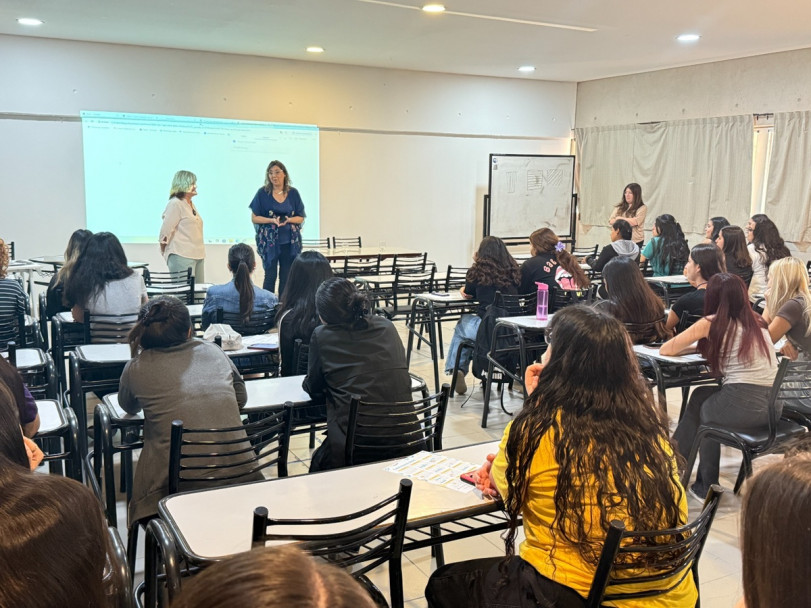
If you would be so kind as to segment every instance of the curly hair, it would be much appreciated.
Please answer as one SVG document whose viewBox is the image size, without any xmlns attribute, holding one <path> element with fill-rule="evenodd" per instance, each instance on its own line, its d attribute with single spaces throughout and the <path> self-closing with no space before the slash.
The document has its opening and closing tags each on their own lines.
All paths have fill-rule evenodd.
<svg viewBox="0 0 811 608">
<path fill-rule="evenodd" d="M 6 278 L 9 262 L 9 250 L 4 240 L 0 238 L 0 279 Z"/>
<path fill-rule="evenodd" d="M 520 270 L 517 263 L 507 250 L 505 244 L 499 237 L 487 236 L 481 242 L 475 257 L 474 263 L 468 271 L 466 277 L 466 281 L 480 285 L 494 286 L 500 288 L 516 287 L 520 282 Z"/>
<path fill-rule="evenodd" d="M 606 313 L 583 305 L 572 305 L 556 313 L 549 325 L 550 358 L 539 378 L 538 384 L 513 422 L 506 444 L 506 479 L 508 487 L 504 505 L 510 522 L 505 541 L 508 556 L 512 554 L 518 519 L 530 499 L 531 463 L 544 435 L 551 432 L 555 458 L 559 467 L 554 494 L 555 514 L 552 526 L 554 540 L 552 555 L 558 542 L 571 545 L 587 563 L 597 564 L 610 521 L 622 515 L 630 529 L 644 530 L 678 526 L 681 522 L 679 504 L 683 494 L 676 468 L 675 451 L 669 440 L 667 417 L 653 402 L 653 396 L 643 380 L 627 333 L 619 321 Z M 591 504 L 599 513 L 598 521 L 590 522 Z"/>
</svg>

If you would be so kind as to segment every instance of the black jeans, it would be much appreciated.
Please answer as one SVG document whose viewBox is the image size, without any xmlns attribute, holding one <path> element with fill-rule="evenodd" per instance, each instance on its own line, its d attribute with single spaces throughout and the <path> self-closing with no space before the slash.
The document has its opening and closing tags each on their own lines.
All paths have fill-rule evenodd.
<svg viewBox="0 0 811 608">
<path fill-rule="evenodd" d="M 446 565 L 436 570 L 430 578 L 425 591 L 429 608 L 583 608 L 585 600 L 575 591 L 541 575 L 533 566 L 521 558 L 516 556 L 511 558 L 489 558 L 472 560 Z"/>
<path fill-rule="evenodd" d="M 274 249 L 274 257 L 263 260 L 264 275 L 263 289 L 274 293 L 278 296 L 282 295 L 289 273 L 290 267 L 297 255 L 295 249 L 291 243 L 280 245 L 276 245 Z M 277 293 L 274 288 L 277 276 L 277 270 L 279 275 L 279 289 Z"/>
</svg>

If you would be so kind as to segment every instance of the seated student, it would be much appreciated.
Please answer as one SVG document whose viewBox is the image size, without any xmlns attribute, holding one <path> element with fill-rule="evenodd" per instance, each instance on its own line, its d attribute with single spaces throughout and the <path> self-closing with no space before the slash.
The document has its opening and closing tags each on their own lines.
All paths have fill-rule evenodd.
<svg viewBox="0 0 811 608">
<path fill-rule="evenodd" d="M 811 355 L 811 293 L 808 286 L 809 278 L 805 265 L 798 258 L 788 257 L 774 261 L 770 267 L 768 279 L 768 289 L 766 295 L 766 307 L 763 313 L 763 317 L 769 325 L 769 333 L 774 344 L 785 336 L 787 341 L 781 350 L 782 354 L 795 361 L 799 357 L 806 361 Z"/>
<path fill-rule="evenodd" d="M 481 242 L 477 251 L 474 255 L 474 262 L 467 273 L 464 286 L 460 291 L 462 297 L 477 300 L 478 306 L 475 314 L 463 314 L 455 328 L 445 359 L 445 374 L 451 375 L 462 340 L 466 339 L 475 340 L 480 325 L 488 307 L 494 302 L 496 291 L 505 294 L 516 294 L 520 276 L 519 267 L 507 250 L 502 240 L 493 236 L 487 236 Z M 455 387 L 457 393 L 462 394 L 468 391 L 465 380 L 473 353 L 470 349 L 464 349 L 461 354 Z"/>
<path fill-rule="evenodd" d="M 72 304 L 72 315 L 77 322 L 83 322 L 84 311 L 88 310 L 92 314 L 116 314 L 136 316 L 140 307 L 148 299 L 143 277 L 128 267 L 126 255 L 118 238 L 110 232 L 99 232 L 89 237 L 76 262 L 65 286 L 65 299 Z"/>
<path fill-rule="evenodd" d="M 376 608 L 375 604 L 364 588 L 346 571 L 312 557 L 291 545 L 255 549 L 232 556 L 204 569 L 201 573 L 185 581 L 179 596 L 172 604 L 172 608 L 218 608 L 235 605 L 244 608 Z"/>
<path fill-rule="evenodd" d="M 704 315 L 704 306 L 705 290 L 709 279 L 717 273 L 726 271 L 723 255 L 720 249 L 713 244 L 700 244 L 693 247 L 689 255 L 688 261 L 683 270 L 684 274 L 688 281 L 696 290 L 682 296 L 674 302 L 668 314 L 666 326 L 669 331 L 676 328 L 682 316 L 687 315 L 696 317 Z"/>
<path fill-rule="evenodd" d="M 333 277 L 333 271 L 327 259 L 319 251 L 307 250 L 297 256 L 291 266 L 285 290 L 281 295 L 277 312 L 276 321 L 279 332 L 279 345 L 281 360 L 281 376 L 296 375 L 294 355 L 295 341 L 300 338 L 304 344 L 309 344 L 313 330 L 320 324 L 315 305 L 315 295 L 319 286 L 326 280 Z"/>
<path fill-rule="evenodd" d="M 332 278 L 322 283 L 316 294 L 316 310 L 323 324 L 316 328 L 311 336 L 307 375 L 303 382 L 303 389 L 316 400 L 326 399 L 327 408 L 327 437 L 312 455 L 310 472 L 345 467 L 346 436 L 351 397 L 357 395 L 366 402 L 382 403 L 411 402 L 411 383 L 403 345 L 397 330 L 388 319 L 369 315 L 370 304 L 365 294 L 359 292 L 352 282 L 342 278 Z M 372 455 L 367 454 L 358 459 L 367 462 L 399 457 L 402 452 L 381 447 Z M 388 410 L 381 408 L 382 414 Z"/>
<path fill-rule="evenodd" d="M 610 520 L 619 519 L 630 529 L 651 530 L 681 526 L 688 520 L 686 495 L 679 482 L 675 456 L 668 438 L 667 416 L 652 403 L 652 395 L 642 379 L 625 328 L 607 313 L 582 305 L 572 305 L 555 314 L 546 333 L 550 345 L 541 363 L 530 366 L 525 375 L 528 396 L 523 407 L 506 427 L 497 455 L 491 454 L 474 477 L 481 492 L 502 497 L 510 526 L 505 539 L 507 558 L 479 559 L 440 567 L 430 578 L 425 593 L 430 608 L 466 606 L 497 606 L 504 608 L 531 606 L 582 607 L 593 579 Z M 656 606 L 694 607 L 698 590 L 690 572 L 683 580 L 654 581 L 651 586 L 674 589 L 657 598 Z M 519 518 L 523 519 L 525 539 L 520 546 L 520 558 L 512 553 Z M 640 604 L 618 600 L 612 604 L 621 608 Z"/>
<path fill-rule="evenodd" d="M 603 268 L 603 284 L 607 290 L 608 299 L 602 301 L 596 305 L 606 311 L 626 325 L 634 344 L 647 344 L 671 338 L 674 333 L 666 328 L 664 306 L 662 300 L 654 293 L 649 284 L 643 277 L 637 262 L 629 257 L 615 257 Z"/>
<path fill-rule="evenodd" d="M 0 606 L 22 606 L 33 608 L 103 608 L 108 605 L 103 583 L 107 546 L 105 526 L 99 503 L 90 490 L 73 480 L 63 477 L 30 473 L 38 462 L 29 460 L 11 394 L 4 386 L 0 386 L 0 513 Z"/>
<path fill-rule="evenodd" d="M 727 272 L 740 276 L 747 286 L 749 286 L 753 275 L 752 260 L 748 251 L 744 232 L 739 226 L 726 226 L 720 230 L 716 239 L 715 243 L 724 254 Z"/>
<path fill-rule="evenodd" d="M 16 279 L 7 277 L 9 262 L 9 253 L 4 241 L 0 238 L 0 350 L 6 350 L 8 341 L 16 341 L 19 345 L 18 326 L 19 315 L 26 313 L 27 297 L 22 286 Z"/>
<path fill-rule="evenodd" d="M 753 311 L 749 303 L 745 286 L 740 277 L 722 272 L 711 277 L 707 283 L 703 317 L 692 326 L 663 345 L 660 350 L 662 355 L 680 355 L 698 341 L 698 351 L 704 356 L 711 371 L 722 378 L 722 386 L 709 385 L 696 387 L 692 393 L 683 416 L 672 436 L 682 456 L 688 457 L 699 426 L 703 423 L 723 424 L 741 430 L 765 428 L 768 424 L 768 400 L 777 369 L 776 359 L 765 321 Z M 717 441 L 705 440 L 700 445 L 698 471 L 695 482 L 690 490 L 695 497 L 703 501 L 711 485 L 719 482 L 720 445 Z M 716 247 L 712 245 L 700 245 L 696 247 Z"/>
<path fill-rule="evenodd" d="M 748 221 L 747 226 L 748 250 L 753 263 L 753 276 L 749 285 L 749 293 L 750 301 L 754 301 L 758 297 L 762 296 L 765 291 L 767 283 L 767 277 L 770 265 L 777 260 L 791 255 L 774 222 L 764 214 L 755 214 Z"/>
<path fill-rule="evenodd" d="M 8 388 L 13 398 L 18 415 L 18 424 L 22 427 L 24 435 L 29 438 L 34 437 L 40 426 L 40 420 L 36 403 L 34 399 L 16 368 L 11 365 L 5 358 L 0 357 L 0 383 Z"/>
<path fill-rule="evenodd" d="M 228 254 L 228 269 L 233 273 L 233 278 L 229 283 L 221 285 L 213 285 L 207 290 L 202 313 L 202 327 L 206 328 L 212 323 L 216 322 L 217 309 L 222 308 L 224 313 L 239 313 L 243 322 L 249 321 L 252 314 L 270 311 L 276 306 L 278 300 L 275 294 L 255 286 L 251 280 L 251 276 L 256 266 L 255 256 L 252 248 L 248 244 L 240 243 L 230 247 Z"/>
<path fill-rule="evenodd" d="M 741 536 L 742 574 L 744 597 L 738 608 L 807 606 L 811 593 L 811 579 L 808 575 L 808 565 L 811 561 L 811 529 L 808 525 L 808 515 L 811 511 L 811 457 L 806 453 L 790 457 L 764 468 L 748 481 L 741 512 Z"/>
<path fill-rule="evenodd" d="M 590 256 L 586 261 L 593 271 L 600 272 L 609 261 L 618 256 L 627 257 L 635 261 L 639 259 L 639 247 L 631 239 L 632 229 L 629 223 L 621 219 L 617 219 L 612 226 L 610 237 L 612 242 L 601 250 L 599 256 Z"/>
<path fill-rule="evenodd" d="M 70 311 L 72 305 L 64 300 L 64 288 L 82 249 L 92 233 L 85 229 L 78 229 L 71 235 L 64 253 L 64 262 L 57 273 L 52 277 L 47 288 L 46 297 L 46 315 L 49 319 L 57 313 Z"/>
<path fill-rule="evenodd" d="M 716 216 L 709 219 L 705 227 L 705 239 L 702 243 L 709 244 L 717 244 L 717 239 L 722 228 L 730 225 L 729 221 L 724 217 L 720 216 Z"/>
<path fill-rule="evenodd" d="M 545 283 L 551 288 L 575 289 L 588 287 L 591 283 L 577 261 L 565 248 L 555 233 L 550 228 L 543 228 L 533 232 L 530 236 L 530 241 L 532 257 L 521 264 L 519 294 L 535 293 L 537 289 L 536 283 L 540 282 Z"/>
<path fill-rule="evenodd" d="M 213 429 L 241 426 L 240 410 L 248 399 L 243 379 L 227 355 L 215 344 L 192 338 L 192 328 L 188 308 L 178 299 L 169 295 L 151 299 L 140 311 L 137 322 L 129 337 L 133 358 L 126 364 L 121 377 L 118 397 L 121 408 L 128 413 L 144 412 L 144 445 L 136 468 L 129 514 L 130 525 L 156 515 L 159 500 L 168 494 L 169 451 L 172 420 L 182 420 L 185 427 Z M 208 464 L 239 464 L 245 456 L 233 455 Z M 242 477 L 231 483 L 238 483 L 263 478 L 258 472 L 254 477 Z M 246 436 L 244 430 L 233 432 L 230 439 L 237 440 Z M 243 444 L 235 444 L 230 447 L 235 451 Z M 240 469 L 236 467 L 232 470 L 236 475 Z"/>
<path fill-rule="evenodd" d="M 671 214 L 663 214 L 656 218 L 652 233 L 653 237 L 645 246 L 641 253 L 640 262 L 648 260 L 655 276 L 662 276 L 675 275 L 682 272 L 689 254 L 689 248 L 680 225 Z"/>
</svg>

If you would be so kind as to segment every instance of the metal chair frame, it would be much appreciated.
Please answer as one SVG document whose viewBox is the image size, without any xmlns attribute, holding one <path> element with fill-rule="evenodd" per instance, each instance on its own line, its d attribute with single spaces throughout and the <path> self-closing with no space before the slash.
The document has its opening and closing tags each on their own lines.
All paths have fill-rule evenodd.
<svg viewBox="0 0 811 608">
<path fill-rule="evenodd" d="M 338 237 L 332 236 L 332 248 L 337 249 L 340 247 L 351 247 L 362 248 L 362 243 L 361 236 L 353 237 Z"/>
<path fill-rule="evenodd" d="M 168 295 L 177 297 L 184 301 L 187 305 L 193 304 L 195 297 L 195 279 L 190 268 L 181 271 L 167 272 L 150 271 L 148 268 L 143 268 L 143 277 L 149 297 L 155 297 L 164 295 Z"/>
</svg>

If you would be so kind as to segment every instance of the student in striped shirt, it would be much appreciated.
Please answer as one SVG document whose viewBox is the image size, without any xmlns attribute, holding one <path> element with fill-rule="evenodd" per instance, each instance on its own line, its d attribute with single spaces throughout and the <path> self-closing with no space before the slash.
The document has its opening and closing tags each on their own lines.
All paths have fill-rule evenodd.
<svg viewBox="0 0 811 608">
<path fill-rule="evenodd" d="M 27 297 L 20 283 L 16 280 L 7 276 L 9 261 L 9 254 L 8 249 L 4 241 L 0 238 L 0 350 L 5 350 L 9 341 L 15 340 L 19 342 L 18 331 L 18 316 L 26 312 Z"/>
</svg>

